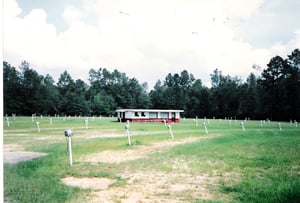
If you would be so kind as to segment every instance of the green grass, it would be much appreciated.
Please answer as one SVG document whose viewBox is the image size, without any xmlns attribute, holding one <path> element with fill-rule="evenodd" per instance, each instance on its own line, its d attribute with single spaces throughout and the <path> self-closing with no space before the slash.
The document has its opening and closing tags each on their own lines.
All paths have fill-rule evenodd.
<svg viewBox="0 0 300 203">
<path fill-rule="evenodd" d="M 164 141 L 170 140 L 169 130 L 161 123 L 130 123 L 133 146 L 128 146 L 123 123 L 114 122 L 115 118 L 89 119 L 89 129 L 84 128 L 84 118 L 53 118 L 53 123 L 51 127 L 47 118 L 37 119 L 40 123 L 41 132 L 37 131 L 35 123 L 31 121 L 31 117 L 17 117 L 15 121 L 11 120 L 9 128 L 4 121 L 4 144 L 19 144 L 29 151 L 48 152 L 49 156 L 13 165 L 4 164 L 4 196 L 11 202 L 82 202 L 91 191 L 65 185 L 61 183 L 60 179 L 67 176 L 86 177 L 108 177 L 116 180 L 115 186 L 120 187 L 126 185 L 126 181 L 117 175 L 126 168 L 135 171 L 154 171 L 170 172 L 174 171 L 172 163 L 180 161 L 187 165 L 188 169 L 178 168 L 177 171 L 197 175 L 204 174 L 218 182 L 208 185 L 215 197 L 213 200 L 202 200 L 186 196 L 185 198 L 192 202 L 297 202 L 300 198 L 300 127 L 296 128 L 289 123 L 281 122 L 282 132 L 275 121 L 260 127 L 260 121 L 247 121 L 245 125 L 246 131 L 242 131 L 238 122 L 232 121 L 231 126 L 227 120 L 211 120 L 207 127 L 210 134 L 206 135 L 201 122 L 196 126 L 192 119 L 183 120 L 178 124 L 172 125 L 175 140 L 191 137 L 212 137 L 208 139 L 202 139 L 196 142 L 176 146 L 150 155 L 145 158 L 118 164 L 94 163 L 76 161 L 78 157 L 106 150 L 122 150 Z M 73 154 L 74 164 L 71 168 L 68 164 L 68 157 L 66 149 L 66 141 L 62 132 L 70 127 L 74 130 L 73 145 Z M 85 138 L 85 134 L 102 133 L 119 133 L 120 137 L 103 138 L 99 137 Z"/>
</svg>

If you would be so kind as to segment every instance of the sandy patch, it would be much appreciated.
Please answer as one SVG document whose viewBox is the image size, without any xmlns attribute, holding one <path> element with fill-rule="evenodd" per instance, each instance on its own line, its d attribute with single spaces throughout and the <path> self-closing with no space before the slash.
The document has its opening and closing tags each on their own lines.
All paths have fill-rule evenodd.
<svg viewBox="0 0 300 203">
<path fill-rule="evenodd" d="M 28 161 L 37 158 L 42 157 L 47 155 L 47 153 L 31 152 L 20 151 L 6 152 L 4 150 L 3 156 L 4 154 L 4 157 L 3 162 L 9 164 L 15 164 L 24 161 Z"/>
<path fill-rule="evenodd" d="M 6 152 L 19 151 L 23 150 L 23 147 L 21 145 L 15 144 L 4 144 L 3 147 L 3 151 Z"/>
<path fill-rule="evenodd" d="M 123 202 L 121 203 L 142 202 L 144 203 L 149 202 L 189 202 L 189 198 L 207 200 L 214 198 L 208 188 L 210 180 L 207 175 L 199 176 L 193 176 L 186 174 L 173 173 L 153 172 L 144 172 L 140 171 L 142 172 L 137 172 L 128 174 L 125 172 L 126 176 L 123 177 L 127 179 L 127 185 L 120 187 L 111 187 L 106 190 L 94 192 L 91 195 L 88 200 L 90 202 Z"/>
<path fill-rule="evenodd" d="M 67 177 L 62 179 L 62 182 L 67 185 L 81 188 L 86 189 L 90 188 L 96 190 L 101 190 L 108 189 L 111 184 L 115 182 L 114 180 L 107 178 L 86 177 L 83 178 L 69 177 Z"/>
<path fill-rule="evenodd" d="M 28 161 L 37 158 L 42 157 L 47 155 L 47 153 L 33 152 L 23 151 L 24 149 L 21 145 L 17 144 L 4 144 L 3 147 L 3 163 L 8 164 L 15 164 L 24 161 Z"/>
</svg>

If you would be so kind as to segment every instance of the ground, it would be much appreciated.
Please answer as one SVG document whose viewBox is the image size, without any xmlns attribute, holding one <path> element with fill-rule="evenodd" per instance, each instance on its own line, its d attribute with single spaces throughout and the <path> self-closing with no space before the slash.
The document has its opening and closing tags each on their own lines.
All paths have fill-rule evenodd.
<svg viewBox="0 0 300 203">
<path fill-rule="evenodd" d="M 22 148 L 21 146 L 14 144 L 6 144 L 8 145 L 4 145 L 3 150 L 4 159 L 3 160 L 4 163 L 13 164 L 23 161 L 25 161 L 32 160 L 32 159 L 47 155 L 47 153 L 32 152 L 24 151 L 19 151 L 23 149 Z"/>
<path fill-rule="evenodd" d="M 85 178 L 67 177 L 61 180 L 62 182 L 68 185 L 84 188 L 89 188 L 93 189 L 92 195 L 88 197 L 89 202 L 147 202 L 190 202 L 186 197 L 196 198 L 204 200 L 214 199 L 209 187 L 209 185 L 215 184 L 218 180 L 206 174 L 193 176 L 188 171 L 188 166 L 185 162 L 185 160 L 178 160 L 172 162 L 174 171 L 170 172 L 163 172 L 143 170 L 144 171 L 133 171 L 128 169 L 119 174 L 122 179 L 126 180 L 126 184 L 119 187 L 114 185 L 115 181 L 107 178 Z M 200 138 L 186 138 L 188 139 L 176 140 L 170 140 L 148 146 L 139 146 L 129 150 L 125 150 L 115 151 L 109 150 L 99 153 L 81 157 L 80 161 L 95 163 L 101 163 L 119 164 L 123 162 L 147 157 L 147 156 L 160 151 L 165 150 L 176 145 L 199 141 Z M 201 139 L 206 139 L 202 137 Z"/>
<path fill-rule="evenodd" d="M 185 160 L 179 159 L 171 162 L 173 170 L 170 172 L 149 171 L 149 169 L 143 170 L 133 170 L 127 169 L 123 171 L 118 175 L 122 180 L 126 180 L 126 184 L 120 186 L 115 185 L 116 179 L 89 177 L 76 177 L 68 176 L 62 179 L 62 183 L 71 186 L 79 187 L 83 189 L 91 189 L 91 192 L 87 198 L 89 202 L 121 202 L 125 203 L 138 202 L 189 202 L 189 198 L 194 199 L 209 200 L 214 198 L 209 187 L 217 183 L 218 179 L 207 174 L 197 175 L 193 175 L 189 173 L 188 165 Z M 216 136 L 210 136 L 198 138 L 188 138 L 179 140 L 173 139 L 158 143 L 153 144 L 149 146 L 135 146 L 130 149 L 117 151 L 109 150 L 98 153 L 80 157 L 79 162 L 88 162 L 92 164 L 102 163 L 117 164 L 128 161 L 145 158 L 150 155 L 170 148 L 176 145 L 184 144 L 194 142 Z M 27 161 L 42 156 L 46 156 L 46 153 L 28 152 L 23 151 L 22 147 L 18 145 L 10 144 L 4 146 L 4 163 L 14 164 L 23 161 Z M 109 134 L 108 137 L 114 137 L 114 134 Z"/>
</svg>

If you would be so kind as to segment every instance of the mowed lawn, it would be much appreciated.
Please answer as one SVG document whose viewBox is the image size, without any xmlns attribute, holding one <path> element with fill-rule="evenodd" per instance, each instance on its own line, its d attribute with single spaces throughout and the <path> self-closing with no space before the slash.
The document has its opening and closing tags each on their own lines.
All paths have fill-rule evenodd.
<svg viewBox="0 0 300 203">
<path fill-rule="evenodd" d="M 6 120 L 3 121 L 4 131 L 3 139 L 4 145 L 4 151 L 27 151 L 48 153 L 47 156 L 14 164 L 4 164 L 4 198 L 8 202 L 129 202 L 131 196 L 136 196 L 135 202 L 268 202 L 299 202 L 300 196 L 300 126 L 296 127 L 294 123 L 281 122 L 281 131 L 277 122 L 244 121 L 245 131 L 241 128 L 240 121 L 213 119 L 184 119 L 178 124 L 170 125 L 175 139 L 171 139 L 169 129 L 162 123 L 130 123 L 131 146 L 129 146 L 124 123 L 116 122 L 116 118 L 92 117 L 88 118 L 88 126 L 85 126 L 85 117 L 52 117 L 52 126 L 49 118 L 16 117 L 15 121 L 11 116 L 8 127 Z M 84 188 L 63 184 L 62 179 L 67 177 L 82 178 L 90 178 L 94 177 L 111 179 L 115 182 L 104 189 Z M 65 129 L 73 129 L 74 134 L 72 138 L 73 166 L 69 165 L 67 146 L 67 140 L 64 136 Z M 204 120 L 209 134 L 206 133 L 203 124 Z M 39 121 L 40 133 L 35 123 Z M 103 153 L 108 156 L 103 160 Z M 119 157 L 118 161 L 114 162 L 115 157 Z"/>
</svg>

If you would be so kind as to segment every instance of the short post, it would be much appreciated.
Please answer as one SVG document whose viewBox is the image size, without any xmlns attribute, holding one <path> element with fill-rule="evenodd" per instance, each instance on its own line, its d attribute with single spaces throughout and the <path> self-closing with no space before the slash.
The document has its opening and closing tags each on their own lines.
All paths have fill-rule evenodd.
<svg viewBox="0 0 300 203">
<path fill-rule="evenodd" d="M 10 125 L 9 121 L 9 117 L 7 116 L 5 117 L 7 124 L 8 128 Z"/>
<path fill-rule="evenodd" d="M 85 128 L 88 129 L 88 118 L 86 118 L 84 122 L 85 122 Z"/>
<path fill-rule="evenodd" d="M 240 122 L 241 127 L 243 131 L 245 131 L 244 122 L 242 122 L 244 121 Z"/>
<path fill-rule="evenodd" d="M 208 134 L 208 132 L 207 127 L 205 122 L 203 122 L 203 126 L 205 130 L 206 134 Z"/>
<path fill-rule="evenodd" d="M 198 126 L 198 116 L 196 116 L 195 121 L 195 125 Z"/>
<path fill-rule="evenodd" d="M 65 130 L 64 133 L 65 137 L 67 137 L 67 148 L 69 156 L 69 163 L 71 167 L 72 165 L 72 147 L 71 138 L 73 134 L 73 132 L 70 128 L 69 130 Z"/>
<path fill-rule="evenodd" d="M 125 124 L 125 129 L 127 134 L 128 140 L 128 145 L 131 146 L 131 140 L 130 133 L 129 129 L 130 129 L 129 121 L 128 120 L 126 126 Z"/>
<path fill-rule="evenodd" d="M 49 118 L 50 124 L 52 127 L 52 118 Z"/>
<path fill-rule="evenodd" d="M 298 124 L 296 120 L 294 121 L 295 125 L 296 129 L 298 126 Z"/>
<path fill-rule="evenodd" d="M 39 133 L 40 131 L 40 124 L 37 120 L 36 125 L 36 126 L 38 130 Z"/>
<path fill-rule="evenodd" d="M 9 126 L 9 117 L 5 117 L 7 125 L 8 128 Z"/>
<path fill-rule="evenodd" d="M 282 131 L 281 123 L 278 123 L 279 130 Z"/>
<path fill-rule="evenodd" d="M 174 139 L 174 136 L 172 130 L 171 125 L 168 125 L 167 128 L 168 128 L 172 139 Z"/>
</svg>

